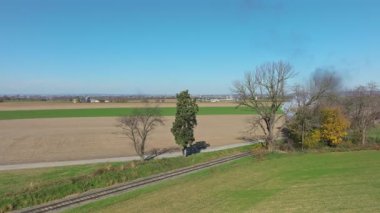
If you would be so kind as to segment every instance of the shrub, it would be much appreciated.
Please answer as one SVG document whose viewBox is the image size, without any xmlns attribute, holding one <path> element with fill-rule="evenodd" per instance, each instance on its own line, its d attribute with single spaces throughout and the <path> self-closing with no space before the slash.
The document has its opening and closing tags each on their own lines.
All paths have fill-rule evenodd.
<svg viewBox="0 0 380 213">
<path fill-rule="evenodd" d="M 306 148 L 316 148 L 321 146 L 321 131 L 319 129 L 315 129 L 309 134 L 305 137 L 305 141 L 304 144 Z"/>
<path fill-rule="evenodd" d="M 341 108 L 326 108 L 321 110 L 321 120 L 320 135 L 321 139 L 331 146 L 335 146 L 343 142 L 343 138 L 347 135 L 347 130 L 349 126 L 349 122 L 347 118 L 345 118 L 345 117 L 340 109 Z"/>
<path fill-rule="evenodd" d="M 252 149 L 252 151 L 251 152 L 256 160 L 261 161 L 264 159 L 266 154 L 267 154 L 267 150 L 263 147 L 259 147 Z"/>
</svg>

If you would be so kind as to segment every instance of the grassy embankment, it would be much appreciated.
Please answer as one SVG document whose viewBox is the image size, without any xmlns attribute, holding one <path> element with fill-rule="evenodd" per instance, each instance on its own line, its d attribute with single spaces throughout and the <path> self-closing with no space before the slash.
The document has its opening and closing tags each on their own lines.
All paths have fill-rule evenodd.
<svg viewBox="0 0 380 213">
<path fill-rule="evenodd" d="M 4 111 L 0 111 L 0 120 L 22 119 L 43 118 L 55 118 L 78 117 L 113 117 L 130 115 L 134 109 L 132 108 L 93 108 L 91 109 L 61 109 L 39 110 L 24 110 Z M 198 115 L 236 115 L 253 114 L 252 110 L 246 108 L 224 107 L 200 107 Z M 162 107 L 160 109 L 162 116 L 174 116 L 176 111 L 176 107 Z"/>
<path fill-rule="evenodd" d="M 67 212 L 380 212 L 380 151 L 359 151 L 353 152 L 272 154 L 261 162 L 249 157 L 223 165 L 140 189 L 114 197 L 94 202 Z"/>
<path fill-rule="evenodd" d="M 4 171 L 0 172 L 0 212 L 26 207 L 42 203 L 56 199 L 62 198 L 68 195 L 84 192 L 93 189 L 109 186 L 117 183 L 126 182 L 140 178 L 180 168 L 239 153 L 252 149 L 253 146 L 247 146 L 214 152 L 196 154 L 188 157 L 179 157 L 163 159 L 156 159 L 144 162 L 138 161 L 123 163 L 115 163 L 60 167 L 54 168 L 32 169 L 13 171 Z"/>
</svg>

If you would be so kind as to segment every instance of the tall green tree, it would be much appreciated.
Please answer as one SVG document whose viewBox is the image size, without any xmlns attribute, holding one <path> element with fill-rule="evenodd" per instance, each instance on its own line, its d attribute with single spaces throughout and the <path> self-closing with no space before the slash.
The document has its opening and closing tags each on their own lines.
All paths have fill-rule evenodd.
<svg viewBox="0 0 380 213">
<path fill-rule="evenodd" d="M 192 99 L 188 91 L 189 90 L 185 90 L 176 95 L 177 100 L 176 109 L 176 113 L 175 120 L 171 129 L 171 131 L 175 138 L 175 142 L 182 147 L 182 151 L 184 155 L 186 155 L 185 151 L 187 147 L 193 143 L 195 139 L 194 136 L 194 128 L 197 124 L 196 114 L 199 110 L 198 106 L 196 102 L 196 99 Z"/>
</svg>

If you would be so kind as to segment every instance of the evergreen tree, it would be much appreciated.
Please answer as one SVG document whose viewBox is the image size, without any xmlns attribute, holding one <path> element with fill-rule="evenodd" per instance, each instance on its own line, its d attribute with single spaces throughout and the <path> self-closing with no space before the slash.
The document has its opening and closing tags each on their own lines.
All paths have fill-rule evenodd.
<svg viewBox="0 0 380 213">
<path fill-rule="evenodd" d="M 176 116 L 172 126 L 171 131 L 175 138 L 176 143 L 182 147 L 182 151 L 185 156 L 185 149 L 195 141 L 193 128 L 197 125 L 196 114 L 199 110 L 196 100 L 191 98 L 188 90 L 185 90 L 176 95 L 177 100 L 176 111 Z"/>
</svg>

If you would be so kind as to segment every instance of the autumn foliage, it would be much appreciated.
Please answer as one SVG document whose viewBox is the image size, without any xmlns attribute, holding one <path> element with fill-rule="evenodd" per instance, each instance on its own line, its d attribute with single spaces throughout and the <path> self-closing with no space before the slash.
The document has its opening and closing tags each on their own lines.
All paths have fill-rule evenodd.
<svg viewBox="0 0 380 213">
<path fill-rule="evenodd" d="M 339 144 L 342 143 L 343 139 L 347 134 L 347 130 L 349 127 L 349 122 L 340 109 L 341 108 L 326 108 L 321 110 L 321 126 L 319 130 L 320 131 L 320 135 L 321 141 L 325 142 L 329 145 L 330 145 L 334 146 Z"/>
<path fill-rule="evenodd" d="M 332 146 L 338 145 L 338 144 L 342 143 L 344 138 L 347 134 L 347 130 L 349 127 L 349 122 L 346 118 L 342 112 L 340 108 L 333 107 L 331 108 L 325 108 L 320 111 L 320 123 L 319 127 L 314 129 L 309 133 L 307 135 L 305 139 L 305 146 L 309 148 L 314 148 L 319 146 L 323 144 L 323 143 Z"/>
<path fill-rule="evenodd" d="M 314 129 L 316 130 L 312 130 L 305 138 L 305 143 L 304 145 L 308 148 L 314 148 L 318 147 L 321 143 L 321 133 L 320 129 Z"/>
</svg>

